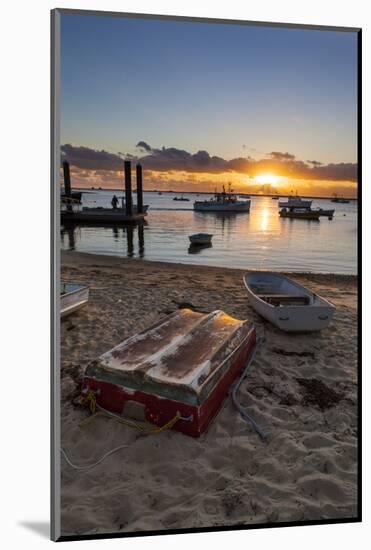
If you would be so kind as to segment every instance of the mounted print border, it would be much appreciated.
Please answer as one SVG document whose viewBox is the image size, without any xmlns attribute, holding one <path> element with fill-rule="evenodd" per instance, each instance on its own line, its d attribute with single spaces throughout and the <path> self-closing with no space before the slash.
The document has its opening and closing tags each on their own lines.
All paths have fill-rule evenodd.
<svg viewBox="0 0 371 550">
<path fill-rule="evenodd" d="M 51 538 L 60 541 L 357 522 L 362 520 L 361 360 L 362 274 L 362 29 L 354 28 L 62 9 L 51 12 L 51 458 Z M 210 143 L 191 143 L 190 123 L 172 110 L 171 79 L 175 70 L 182 100 L 196 101 L 195 88 L 210 70 L 209 104 L 217 108 L 227 95 L 230 116 L 243 106 L 243 96 L 232 82 L 245 82 L 236 60 L 230 55 L 230 66 L 223 65 L 233 50 L 227 38 L 238 32 L 237 46 L 249 30 L 254 33 L 272 30 L 354 34 L 357 60 L 349 72 L 354 75 L 355 105 L 346 94 L 339 96 L 339 106 L 348 108 L 341 131 L 353 136 L 338 143 L 355 150 L 356 162 L 336 161 L 327 136 L 328 162 L 286 151 L 287 140 L 261 151 L 261 141 L 235 145 L 231 123 L 239 133 L 238 117 L 227 121 L 225 139 L 232 144 L 221 151 L 215 128 L 208 132 L 198 125 L 200 136 L 210 138 Z M 106 41 L 102 57 L 94 50 L 88 72 L 103 67 L 114 72 L 118 67 L 106 53 L 121 57 L 115 41 L 120 23 L 146 24 L 136 37 L 132 27 L 125 28 L 132 42 L 121 62 L 134 81 L 138 73 L 138 104 L 150 91 L 146 71 L 154 82 L 160 72 L 158 93 L 165 98 L 161 108 L 158 95 L 140 106 L 147 114 L 150 135 L 164 140 L 153 144 L 148 136 L 131 132 L 132 150 L 120 154 L 119 141 L 102 134 L 111 128 L 99 116 L 103 86 L 115 86 L 109 79 L 90 89 L 97 112 L 83 111 L 89 73 L 79 74 L 78 65 L 84 35 L 74 23 L 64 37 L 63 18 L 96 19 L 85 36 Z M 185 69 L 190 72 L 199 38 L 183 44 L 194 24 L 204 25 L 212 45 L 222 31 L 226 52 L 224 60 L 215 61 L 212 51 L 203 50 L 205 75 L 197 63 L 193 88 L 177 69 L 176 59 L 149 58 L 157 27 L 148 39 L 150 25 L 166 24 Z M 91 526 L 82 504 L 77 514 L 75 485 L 84 474 L 83 488 L 102 500 L 98 524 Z M 115 498 L 113 479 L 105 478 L 106 495 L 91 471 L 104 465 L 116 475 L 120 495 Z M 202 483 L 201 510 L 193 520 L 180 520 L 182 508 L 196 505 L 198 483 Z M 195 123 L 213 124 L 212 109 L 203 98 L 203 111 L 193 102 Z M 145 128 L 140 109 L 130 114 L 122 111 L 129 131 Z M 136 446 L 128 473 L 110 456 L 112 450 L 125 457 L 129 446 Z M 346 245 L 327 267 L 324 243 L 334 245 L 344 236 Z M 291 494 L 283 515 L 266 505 L 280 495 Z M 152 99 L 163 111 L 164 135 L 150 110 Z M 297 258 L 290 247 L 274 249 L 278 241 L 289 242 L 293 234 L 298 241 Z M 262 109 L 260 94 L 270 99 L 268 79 L 253 100 Z M 292 124 L 312 125 L 309 109 Z M 344 516 L 325 500 L 346 501 Z M 147 35 L 147 57 L 134 47 Z M 180 471 L 172 462 L 161 463 L 166 454 L 181 461 Z M 307 429 L 308 421 L 328 426 L 321 431 Z M 291 173 L 303 199 L 289 188 Z M 266 62 L 269 52 L 260 44 L 256 51 Z M 140 496 L 130 493 L 135 472 Z M 237 490 L 236 480 L 248 483 L 245 493 Z M 115 22 L 99 36 L 97 25 Z M 321 177 L 327 180 L 327 198 L 320 188 Z M 264 462 L 259 446 L 274 457 Z M 311 180 L 313 195 L 299 182 Z M 259 137 L 259 124 L 252 118 L 248 120 Z M 346 196 L 349 181 L 355 182 L 349 201 Z M 219 91 L 214 85 L 217 70 L 222 80 Z M 107 104 L 110 118 L 119 103 Z M 178 115 L 181 132 L 170 123 Z M 281 119 L 272 109 L 272 126 Z M 153 456 L 150 473 L 144 457 Z M 341 434 L 353 443 L 342 447 Z M 284 95 L 274 107 L 287 106 Z M 285 476 L 280 471 L 285 465 L 293 469 Z M 84 133 L 86 123 L 86 142 L 75 143 Z M 340 74 L 340 65 L 334 69 L 334 83 Z M 68 90 L 62 88 L 70 76 L 72 84 Z M 176 136 L 174 147 L 163 146 Z M 304 330 L 304 336 L 292 335 L 292 331 Z M 286 440 L 282 426 L 290 425 Z M 254 74 L 248 74 L 252 91 Z M 345 488 L 338 483 L 343 472 Z M 155 521 L 145 521 L 151 512 Z"/>
</svg>

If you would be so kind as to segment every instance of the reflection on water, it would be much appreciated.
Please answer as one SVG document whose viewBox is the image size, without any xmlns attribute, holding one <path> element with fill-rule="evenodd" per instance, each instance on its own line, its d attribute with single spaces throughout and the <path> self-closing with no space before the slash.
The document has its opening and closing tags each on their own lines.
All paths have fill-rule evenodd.
<svg viewBox="0 0 371 550">
<path fill-rule="evenodd" d="M 187 203 L 182 204 L 182 210 L 177 209 L 177 203 L 173 203 L 171 194 L 145 193 L 145 203 L 151 206 L 145 225 L 122 227 L 102 227 L 82 226 L 61 228 L 61 248 L 93 253 L 142 258 L 160 261 L 166 261 L 256 269 L 323 272 L 356 273 L 357 221 L 357 203 L 342 204 L 337 204 L 334 219 L 321 218 L 320 222 L 279 218 L 277 202 L 268 197 L 251 197 L 251 213 L 208 213 L 194 212 L 192 208 L 196 195 Z M 213 234 L 213 245 L 195 249 L 189 246 L 188 235 L 199 232 Z M 103 206 L 109 205 L 113 193 L 101 191 L 83 198 L 85 204 L 94 203 Z M 325 199 L 313 201 L 313 207 L 330 208 L 332 203 Z"/>
<path fill-rule="evenodd" d="M 144 257 L 144 224 L 136 226 L 115 226 L 109 227 L 100 225 L 99 227 L 90 226 L 83 226 L 70 224 L 61 227 L 61 245 L 62 249 L 71 250 L 77 250 L 82 251 L 81 247 L 76 248 L 75 241 L 80 243 L 86 239 L 90 242 L 90 240 L 94 241 L 94 235 L 98 233 L 99 235 L 98 241 L 103 238 L 108 242 L 111 234 L 113 246 L 108 252 L 101 251 L 94 251 L 97 253 L 133 257 L 137 256 L 141 258 Z M 126 253 L 115 254 L 115 250 L 119 250 L 119 248 Z M 68 239 L 68 245 L 66 242 L 66 235 Z M 91 252 L 94 250 L 88 250 Z"/>
<path fill-rule="evenodd" d="M 213 247 L 212 246 L 212 243 L 207 243 L 209 244 L 190 244 L 188 251 L 189 254 L 199 254 L 202 250 Z"/>
</svg>

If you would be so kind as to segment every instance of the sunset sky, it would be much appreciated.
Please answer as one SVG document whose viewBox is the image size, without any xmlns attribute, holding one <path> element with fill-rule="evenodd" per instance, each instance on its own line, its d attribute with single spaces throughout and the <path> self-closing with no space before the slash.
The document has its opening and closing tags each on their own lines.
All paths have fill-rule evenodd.
<svg viewBox="0 0 371 550">
<path fill-rule="evenodd" d="M 328 195 L 335 192 L 355 197 L 357 170 L 357 36 L 355 32 L 336 32 L 249 26 L 63 14 L 61 28 L 61 133 L 62 157 L 70 160 L 73 187 L 122 187 L 123 158 L 140 159 L 145 169 L 146 188 L 193 190 L 210 190 L 229 182 L 240 192 L 289 192 L 294 189 L 303 194 Z"/>
</svg>

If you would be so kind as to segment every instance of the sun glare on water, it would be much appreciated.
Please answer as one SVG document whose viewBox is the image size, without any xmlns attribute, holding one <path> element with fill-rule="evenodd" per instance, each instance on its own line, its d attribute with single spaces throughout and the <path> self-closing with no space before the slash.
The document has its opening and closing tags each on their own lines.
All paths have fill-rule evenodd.
<svg viewBox="0 0 371 550">
<path fill-rule="evenodd" d="M 277 185 L 279 183 L 280 179 L 279 177 L 272 174 L 266 173 L 268 174 L 263 174 L 259 175 L 254 178 L 257 183 L 262 184 L 269 184 L 273 186 Z"/>
</svg>

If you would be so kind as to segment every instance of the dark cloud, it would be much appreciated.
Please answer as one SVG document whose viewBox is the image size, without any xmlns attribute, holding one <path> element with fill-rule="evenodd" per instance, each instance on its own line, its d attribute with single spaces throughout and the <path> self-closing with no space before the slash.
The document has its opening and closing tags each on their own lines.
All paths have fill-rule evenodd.
<svg viewBox="0 0 371 550">
<path fill-rule="evenodd" d="M 293 160 L 295 159 L 295 155 L 289 154 L 288 152 L 284 153 L 275 151 L 270 153 L 269 152 L 269 156 L 275 160 L 285 161 L 288 160 Z"/>
<path fill-rule="evenodd" d="M 152 150 L 150 146 L 145 142 L 143 141 L 139 141 L 135 147 L 143 151 L 147 152 L 151 152 Z"/>
<path fill-rule="evenodd" d="M 144 168 L 156 172 L 167 172 L 176 171 L 214 173 L 232 172 L 241 173 L 252 177 L 267 172 L 271 172 L 278 176 L 290 177 L 297 179 L 345 181 L 357 181 L 357 164 L 351 163 L 344 163 L 324 165 L 317 161 L 305 161 L 297 160 L 293 154 L 274 151 L 269 154 L 268 158 L 256 160 L 250 157 L 239 157 L 229 161 L 217 156 L 211 156 L 206 150 L 201 150 L 194 154 L 174 147 L 157 149 L 152 147 L 144 141 L 139 141 L 136 147 L 142 151 L 145 155 L 139 156 L 120 153 L 116 154 L 101 150 L 96 150 L 81 146 L 66 144 L 62 146 L 62 156 L 79 169 L 94 170 L 123 171 L 123 157 L 136 162 L 140 161 Z"/>
<path fill-rule="evenodd" d="M 314 166 L 320 166 L 324 163 L 314 160 L 307 160 L 307 163 L 312 164 Z"/>
<path fill-rule="evenodd" d="M 97 150 L 82 146 L 75 146 L 71 144 L 66 144 L 61 147 L 61 150 L 63 159 L 68 160 L 70 164 L 80 168 L 83 168 L 93 170 L 110 170 L 115 171 L 123 169 L 123 160 L 119 154 L 110 153 L 103 150 Z"/>
</svg>

